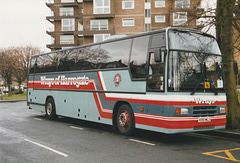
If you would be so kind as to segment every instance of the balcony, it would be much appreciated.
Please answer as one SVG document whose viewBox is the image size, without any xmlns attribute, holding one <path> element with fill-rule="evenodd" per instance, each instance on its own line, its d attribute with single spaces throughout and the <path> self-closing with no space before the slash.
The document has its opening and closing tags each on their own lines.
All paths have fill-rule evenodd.
<svg viewBox="0 0 240 163">
<path fill-rule="evenodd" d="M 76 31 L 75 30 L 74 35 L 81 36 L 93 36 L 95 34 L 111 34 L 111 35 L 115 34 L 115 27 L 113 26 L 105 26 L 103 27 L 99 26 L 99 28 L 94 28 L 90 26 L 84 26 L 84 30 L 82 31 Z"/>
<path fill-rule="evenodd" d="M 63 47 L 69 47 L 78 46 L 78 44 L 76 43 L 72 44 L 49 44 L 45 45 L 48 47 L 46 48 L 53 49 L 61 49 Z"/>
<path fill-rule="evenodd" d="M 52 23 L 56 21 L 61 21 L 61 19 L 69 19 L 73 18 L 76 19 L 82 19 L 83 17 L 83 15 L 76 14 L 78 15 L 74 15 L 62 16 L 47 16 L 46 19 L 50 22 Z"/>
<path fill-rule="evenodd" d="M 59 3 L 55 3 L 52 1 L 46 2 L 46 6 L 52 9 L 54 6 L 65 7 L 78 7 L 82 6 L 83 2 L 78 0 L 79 1 L 75 0 L 73 1 L 75 2 L 69 2 Z"/>
<path fill-rule="evenodd" d="M 94 18 L 114 18 L 115 16 L 115 14 L 111 13 L 107 14 L 85 14 L 84 13 L 83 18 L 89 17 Z"/>
<path fill-rule="evenodd" d="M 54 34 L 72 34 L 72 35 L 76 32 L 74 31 L 54 31 L 50 30 L 45 32 L 47 33 L 47 34 L 51 36 L 54 36 Z"/>
</svg>

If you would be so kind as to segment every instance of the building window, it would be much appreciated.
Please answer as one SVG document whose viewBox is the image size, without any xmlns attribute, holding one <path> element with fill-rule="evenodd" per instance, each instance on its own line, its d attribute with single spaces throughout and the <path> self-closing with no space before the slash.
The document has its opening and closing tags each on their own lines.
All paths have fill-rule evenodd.
<svg viewBox="0 0 240 163">
<path fill-rule="evenodd" d="M 70 16 L 74 15 L 74 11 L 73 7 L 63 7 L 61 8 L 60 9 L 60 16 Z"/>
<path fill-rule="evenodd" d="M 145 24 L 145 32 L 150 32 L 151 30 L 151 24 Z"/>
<path fill-rule="evenodd" d="M 99 19 L 97 20 L 91 20 L 91 30 L 108 30 L 108 19 Z"/>
<path fill-rule="evenodd" d="M 180 8 L 189 8 L 190 6 L 190 0 L 175 0 L 175 8 L 179 9 Z"/>
<path fill-rule="evenodd" d="M 160 15 L 162 16 L 155 16 L 155 23 L 164 23 L 165 21 L 165 15 Z"/>
<path fill-rule="evenodd" d="M 129 19 L 123 19 L 122 22 L 122 26 L 134 26 L 135 22 L 133 18 Z"/>
<path fill-rule="evenodd" d="M 134 0 L 129 0 L 131 1 L 122 1 L 122 9 L 134 9 Z"/>
<path fill-rule="evenodd" d="M 94 14 L 109 14 L 110 12 L 110 0 L 95 0 L 93 1 L 94 5 Z"/>
<path fill-rule="evenodd" d="M 149 9 L 145 9 L 145 19 L 147 17 L 151 17 L 151 10 Z"/>
<path fill-rule="evenodd" d="M 109 34 L 95 34 L 94 37 L 94 43 L 100 42 L 105 40 L 111 35 Z"/>
<path fill-rule="evenodd" d="M 60 44 L 74 44 L 74 36 L 72 35 L 60 35 Z"/>
<path fill-rule="evenodd" d="M 163 1 L 155 1 L 155 8 L 158 8 L 165 7 L 165 0 Z"/>
<path fill-rule="evenodd" d="M 78 22 L 78 31 L 83 31 L 83 24 L 82 24 Z"/>
<path fill-rule="evenodd" d="M 62 31 L 74 31 L 75 27 L 75 22 L 74 24 L 75 20 L 73 19 L 62 19 Z"/>
<path fill-rule="evenodd" d="M 187 12 L 177 12 L 173 13 L 173 24 L 174 26 L 185 25 L 183 24 L 187 23 Z"/>
</svg>

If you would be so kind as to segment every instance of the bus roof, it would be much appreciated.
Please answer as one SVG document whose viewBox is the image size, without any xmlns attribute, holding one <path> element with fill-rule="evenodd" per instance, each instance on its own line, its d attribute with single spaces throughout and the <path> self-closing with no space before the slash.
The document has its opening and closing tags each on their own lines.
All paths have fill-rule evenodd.
<svg viewBox="0 0 240 163">
<path fill-rule="evenodd" d="M 86 44 L 70 48 L 66 49 L 53 51 L 45 53 L 39 54 L 35 54 L 31 57 L 37 57 L 43 55 L 45 55 L 57 52 L 65 51 L 74 49 L 83 48 L 85 47 L 97 45 L 110 42 L 118 41 L 122 40 L 129 39 L 142 36 L 154 34 L 166 31 L 173 30 L 171 31 L 188 32 L 196 33 L 198 34 L 207 36 L 205 37 L 210 37 L 215 38 L 215 37 L 211 35 L 195 29 L 186 28 L 178 27 L 168 27 L 163 29 L 155 30 L 150 32 L 146 32 L 129 36 L 124 37 L 120 38 L 107 39 L 107 40 L 101 42 Z"/>
</svg>

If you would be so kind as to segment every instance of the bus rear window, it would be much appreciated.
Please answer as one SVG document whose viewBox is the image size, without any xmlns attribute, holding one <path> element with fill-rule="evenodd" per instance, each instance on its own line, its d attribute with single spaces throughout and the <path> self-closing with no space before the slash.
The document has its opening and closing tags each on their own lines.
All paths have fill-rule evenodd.
<svg viewBox="0 0 240 163">
<path fill-rule="evenodd" d="M 36 60 L 37 58 L 36 57 L 32 57 L 31 60 L 30 64 L 30 68 L 29 73 L 34 73 Z"/>
</svg>

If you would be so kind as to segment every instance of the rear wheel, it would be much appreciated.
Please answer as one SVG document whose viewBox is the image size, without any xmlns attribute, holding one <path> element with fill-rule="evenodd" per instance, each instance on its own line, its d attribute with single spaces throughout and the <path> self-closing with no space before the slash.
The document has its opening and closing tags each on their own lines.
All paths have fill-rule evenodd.
<svg viewBox="0 0 240 163">
<path fill-rule="evenodd" d="M 124 104 L 120 106 L 118 110 L 117 115 L 116 121 L 117 127 L 120 133 L 124 135 L 128 135 L 132 134 L 135 127 L 135 121 L 133 112 L 129 105 L 125 104 Z"/>
<path fill-rule="evenodd" d="M 50 120 L 56 119 L 56 113 L 54 100 L 52 98 L 48 98 L 45 106 L 46 117 Z"/>
</svg>

